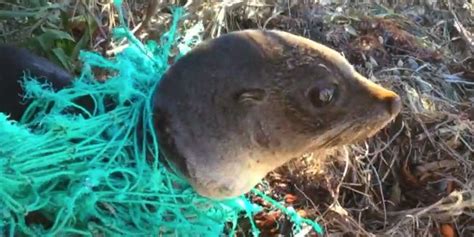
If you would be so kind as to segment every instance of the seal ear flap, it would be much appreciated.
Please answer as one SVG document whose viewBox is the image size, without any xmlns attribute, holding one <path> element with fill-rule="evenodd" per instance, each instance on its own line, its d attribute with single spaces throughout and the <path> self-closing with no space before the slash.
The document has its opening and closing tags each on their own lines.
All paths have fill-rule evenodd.
<svg viewBox="0 0 474 237">
<path fill-rule="evenodd" d="M 240 104 L 251 106 L 251 105 L 255 105 L 263 101 L 266 97 L 266 92 L 264 89 L 256 88 L 253 88 L 249 89 L 244 89 L 236 93 L 235 97 L 236 101 Z"/>
</svg>

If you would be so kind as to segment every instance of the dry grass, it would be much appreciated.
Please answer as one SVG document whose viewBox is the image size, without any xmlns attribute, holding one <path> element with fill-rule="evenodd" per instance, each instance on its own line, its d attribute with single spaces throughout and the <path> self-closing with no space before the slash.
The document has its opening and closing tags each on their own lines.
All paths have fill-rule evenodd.
<svg viewBox="0 0 474 237">
<path fill-rule="evenodd" d="M 465 1 L 456 1 L 428 6 L 401 4 L 394 10 L 375 4 L 317 5 L 314 1 L 238 0 L 234 1 L 194 1 L 186 6 L 188 15 L 182 27 L 187 28 L 201 21 L 203 28 L 203 39 L 211 38 L 231 31 L 248 28 L 277 28 L 301 35 L 326 44 L 343 52 L 361 73 L 383 85 L 396 91 L 402 96 L 404 108 L 394 123 L 364 143 L 298 159 L 268 175 L 264 183 L 270 186 L 266 193 L 293 206 L 300 214 L 314 218 L 325 226 L 327 236 L 474 236 L 474 155 L 474 45 L 473 41 L 474 23 L 474 6 Z M 157 13 L 151 11 L 149 28 L 139 29 L 149 6 L 143 1 L 126 1 L 125 7 L 129 15 L 128 22 L 142 39 L 156 39 L 167 29 L 171 16 L 166 9 L 167 1 L 158 1 Z M 270 211 L 257 215 L 258 223 L 265 235 L 288 234 L 288 223 L 280 214 Z M 117 24 L 113 7 L 109 2 L 87 1 L 88 11 L 97 17 L 107 15 L 108 21 L 102 23 L 101 34 L 109 34 L 111 28 Z M 123 46 L 123 42 L 106 41 L 90 45 L 93 49 L 111 55 Z M 242 236 L 246 233 L 245 223 L 242 223 Z M 70 5 L 79 7 L 79 1 Z"/>
</svg>

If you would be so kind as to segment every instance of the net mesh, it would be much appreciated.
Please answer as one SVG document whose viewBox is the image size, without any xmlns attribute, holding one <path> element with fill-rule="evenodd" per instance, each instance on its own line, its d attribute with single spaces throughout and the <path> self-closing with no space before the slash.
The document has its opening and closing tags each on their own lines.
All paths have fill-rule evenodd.
<svg viewBox="0 0 474 237">
<path fill-rule="evenodd" d="M 252 218 L 252 214 L 261 210 L 261 206 L 251 203 L 245 196 L 223 201 L 215 201 L 199 196 L 186 181 L 167 170 L 157 158 L 159 149 L 153 130 L 151 104 L 154 87 L 168 67 L 168 61 L 171 50 L 178 45 L 180 55 L 184 55 L 196 42 L 190 42 L 198 32 L 195 28 L 186 31 L 184 46 L 177 44 L 178 22 L 183 13 L 182 8 L 174 8 L 173 13 L 173 22 L 168 32 L 163 35 L 159 43 L 151 42 L 142 45 L 123 24 L 114 30 L 114 37 L 126 39 L 130 45 L 113 59 L 106 59 L 92 52 L 81 52 L 80 57 L 83 62 L 82 73 L 71 87 L 56 91 L 49 84 L 41 84 L 33 77 L 25 75 L 23 82 L 25 93 L 24 98 L 33 101 L 19 123 L 9 120 L 5 114 L 0 113 L 0 217 L 0 234 L 7 236 L 29 235 L 44 236 L 68 236 L 73 235 L 92 236 L 98 234 L 109 236 L 123 235 L 130 236 L 140 236 L 157 234 L 187 236 L 216 236 L 226 230 L 231 237 L 235 233 L 239 216 L 245 213 L 250 220 L 253 234 L 257 236 L 259 232 Z M 299 217 L 293 209 L 285 207 L 256 189 L 253 194 L 259 195 L 289 216 L 294 223 L 294 231 L 298 233 L 304 225 L 309 225 L 321 234 L 321 228 L 313 221 Z M 94 67 L 105 69 L 112 75 L 103 84 L 96 81 L 93 72 Z M 82 96 L 91 96 L 96 107 L 90 111 L 75 102 Z M 49 226 L 45 227 L 44 223 L 27 221 L 34 213 L 49 220 Z M 121 1 L 116 1 L 116 6 L 120 13 Z M 113 108 L 106 106 L 108 101 L 113 101 Z M 73 108 L 81 113 L 66 112 Z"/>
</svg>

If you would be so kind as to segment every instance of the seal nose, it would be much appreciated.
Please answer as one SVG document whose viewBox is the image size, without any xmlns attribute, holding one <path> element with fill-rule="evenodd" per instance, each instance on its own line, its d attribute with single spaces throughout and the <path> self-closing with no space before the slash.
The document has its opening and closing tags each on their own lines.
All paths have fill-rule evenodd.
<svg viewBox="0 0 474 237">
<path fill-rule="evenodd" d="M 365 90 L 369 93 L 370 97 L 376 101 L 378 101 L 379 105 L 384 106 L 390 114 L 390 115 L 395 116 L 401 111 L 402 105 L 400 96 L 396 93 L 381 86 L 363 77 L 358 78 L 362 83 Z"/>
<path fill-rule="evenodd" d="M 399 96 L 395 94 L 392 96 L 390 96 L 385 98 L 385 102 L 387 103 L 387 109 L 391 115 L 396 115 L 401 111 L 402 105 L 400 96 Z"/>
</svg>

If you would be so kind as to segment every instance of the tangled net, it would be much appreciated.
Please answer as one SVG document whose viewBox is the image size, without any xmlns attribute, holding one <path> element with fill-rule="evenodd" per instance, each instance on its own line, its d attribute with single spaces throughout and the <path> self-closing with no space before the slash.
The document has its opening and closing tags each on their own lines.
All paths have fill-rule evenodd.
<svg viewBox="0 0 474 237">
<path fill-rule="evenodd" d="M 168 171 L 158 159 L 159 149 L 153 128 L 151 102 L 155 86 L 168 67 L 168 58 L 172 49 L 177 43 L 177 25 L 183 11 L 176 7 L 171 30 L 162 36 L 161 43 L 151 42 L 145 45 L 138 41 L 126 27 L 118 27 L 113 34 L 115 38 L 128 40 L 131 44 L 113 60 L 108 60 L 92 52 L 81 52 L 80 57 L 84 64 L 83 71 L 72 87 L 54 91 L 49 84 L 41 84 L 29 75 L 24 77 L 25 98 L 33 101 L 19 124 L 9 120 L 6 115 L 0 113 L 0 203 L 0 233 L 6 236 L 28 235 L 49 236 L 81 235 L 85 236 L 104 235 L 108 236 L 123 235 L 130 236 L 158 234 L 171 235 L 215 236 L 228 229 L 230 236 L 236 231 L 238 218 L 243 211 L 251 221 L 253 234 L 258 236 L 259 232 L 251 215 L 260 210 L 259 206 L 252 203 L 244 196 L 219 202 L 199 196 L 185 180 Z M 293 210 L 285 207 L 255 189 L 255 194 L 263 198 L 288 215 L 294 224 L 293 229 L 297 233 L 305 225 L 312 226 L 317 232 L 322 233 L 321 227 L 311 220 L 302 218 Z M 107 69 L 113 76 L 104 82 L 98 82 L 94 77 L 93 68 Z M 95 104 L 94 110 L 90 111 L 74 102 L 84 96 L 91 96 Z M 190 47 L 179 47 L 181 56 L 192 46 L 192 42 L 184 42 Z M 195 33 L 191 28 L 184 39 L 192 39 Z M 105 107 L 107 101 L 113 101 L 114 108 Z M 33 216 L 40 216 L 49 221 L 39 221 Z M 116 0 L 116 8 L 120 10 L 121 2 Z M 71 108 L 82 112 L 72 114 Z M 230 223 L 232 228 L 225 228 Z"/>
</svg>

